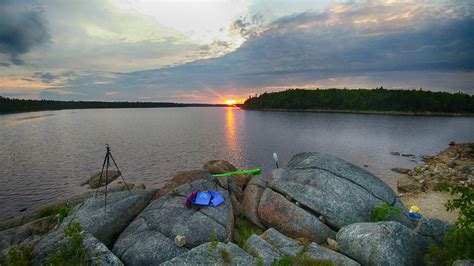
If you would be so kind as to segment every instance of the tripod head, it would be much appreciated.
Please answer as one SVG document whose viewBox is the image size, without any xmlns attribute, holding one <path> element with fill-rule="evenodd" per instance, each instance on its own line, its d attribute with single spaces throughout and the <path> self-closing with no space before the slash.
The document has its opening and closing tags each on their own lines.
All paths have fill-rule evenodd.
<svg viewBox="0 0 474 266">
<path fill-rule="evenodd" d="M 107 145 L 106 143 L 106 147 L 107 153 L 110 153 L 111 149 L 108 143 Z"/>
</svg>

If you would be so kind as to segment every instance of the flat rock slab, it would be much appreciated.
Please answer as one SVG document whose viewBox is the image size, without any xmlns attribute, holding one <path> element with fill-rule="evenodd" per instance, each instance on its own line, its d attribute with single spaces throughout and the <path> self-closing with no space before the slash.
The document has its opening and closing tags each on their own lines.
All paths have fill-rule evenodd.
<svg viewBox="0 0 474 266">
<path fill-rule="evenodd" d="M 107 195 L 107 210 L 104 209 L 105 199 L 105 195 L 100 195 L 95 198 L 90 198 L 84 202 L 82 206 L 72 215 L 66 218 L 63 224 L 67 224 L 71 219 L 79 222 L 84 230 L 90 233 L 107 246 L 111 245 L 120 232 L 122 232 L 133 220 L 148 204 L 154 193 L 147 190 L 133 190 L 131 191 L 116 192 Z"/>
<path fill-rule="evenodd" d="M 246 250 L 254 256 L 259 258 L 266 265 L 270 265 L 274 260 L 279 259 L 284 255 L 281 251 L 264 240 L 259 236 L 254 234 L 246 240 Z"/>
<path fill-rule="evenodd" d="M 353 258 L 363 265 L 425 265 L 423 260 L 426 250 L 426 246 L 433 242 L 429 239 L 416 233 L 407 227 L 397 222 L 389 221 L 384 222 L 372 223 L 356 223 L 343 227 L 338 233 L 336 238 L 341 252 Z"/>
<path fill-rule="evenodd" d="M 287 168 L 277 170 L 269 184 L 269 188 L 283 195 L 290 197 L 292 201 L 298 202 L 303 208 L 317 215 L 321 215 L 326 219 L 326 223 L 332 227 L 337 229 L 352 223 L 370 221 L 374 207 L 387 203 L 398 208 L 405 214 L 406 210 L 392 189 L 377 177 L 361 168 L 334 156 L 320 153 L 302 153 L 294 156 L 288 164 Z M 404 214 L 399 221 L 405 224 L 410 224 L 409 220 Z"/>
<path fill-rule="evenodd" d="M 353 260 L 339 253 L 322 246 L 319 245 L 315 243 L 311 243 L 308 247 L 305 253 L 306 254 L 310 257 L 314 259 L 329 260 L 333 261 L 335 265 L 354 266 L 360 265 L 360 264 Z"/>
<path fill-rule="evenodd" d="M 247 266 L 257 265 L 256 260 L 249 254 L 236 245 L 230 242 L 226 244 L 219 242 L 213 248 L 212 243 L 206 243 L 194 248 L 187 252 L 159 265 L 167 266 L 176 265 L 249 265 Z"/>
<path fill-rule="evenodd" d="M 122 233 L 114 245 L 113 250 L 127 265 L 159 264 L 186 252 L 187 250 L 211 241 L 211 236 L 215 233 L 217 240 L 222 241 L 230 240 L 234 223 L 232 207 L 228 192 L 208 180 L 203 179 L 179 186 L 173 195 L 167 194 L 151 202 L 143 211 Z M 218 191 L 225 199 L 224 203 L 216 207 L 187 208 L 183 203 L 193 190 L 205 188 Z M 178 247 L 174 244 L 174 240 L 177 235 L 185 236 L 186 240 L 184 247 Z"/>
<path fill-rule="evenodd" d="M 425 236 L 431 238 L 436 244 L 441 245 L 444 241 L 444 237 L 447 232 L 452 229 L 454 229 L 454 226 L 441 220 L 433 218 L 425 218 L 420 221 L 419 222 L 417 226 L 414 230 L 417 233 L 423 236 Z"/>
<path fill-rule="evenodd" d="M 273 228 L 270 228 L 260 235 L 261 238 L 274 247 L 278 248 L 279 251 L 284 254 L 290 256 L 295 256 L 303 251 L 304 247 L 299 242 L 284 235 Z"/>
</svg>

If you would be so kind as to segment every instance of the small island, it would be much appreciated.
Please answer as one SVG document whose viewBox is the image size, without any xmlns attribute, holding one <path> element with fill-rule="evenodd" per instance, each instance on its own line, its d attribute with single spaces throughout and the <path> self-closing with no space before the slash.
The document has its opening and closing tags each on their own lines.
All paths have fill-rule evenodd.
<svg viewBox="0 0 474 266">
<path fill-rule="evenodd" d="M 339 112 L 356 113 L 383 114 L 419 115 L 470 116 L 474 115 L 474 96 L 460 92 L 456 93 L 425 91 L 421 89 L 417 90 L 399 90 L 385 89 L 381 87 L 374 89 L 318 89 L 314 90 L 296 89 L 290 89 L 280 92 L 264 93 L 258 96 L 248 98 L 243 105 L 243 109 L 250 110 L 285 111 Z"/>
<path fill-rule="evenodd" d="M 209 104 L 187 103 L 159 102 L 115 102 L 93 101 L 68 101 L 46 100 L 29 100 L 9 98 L 0 96 L 0 114 L 5 113 L 31 112 L 36 111 L 54 110 L 73 109 L 91 109 L 114 108 L 155 108 L 178 107 L 218 107 L 229 106 L 226 104 Z"/>
</svg>

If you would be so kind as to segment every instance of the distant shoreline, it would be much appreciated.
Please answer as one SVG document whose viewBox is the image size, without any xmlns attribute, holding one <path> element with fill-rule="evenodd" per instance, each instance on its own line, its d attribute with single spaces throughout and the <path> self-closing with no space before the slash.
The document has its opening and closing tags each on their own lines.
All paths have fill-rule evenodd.
<svg viewBox="0 0 474 266">
<path fill-rule="evenodd" d="M 410 116 L 426 116 L 457 117 L 474 117 L 474 113 L 458 113 L 436 112 L 424 112 L 392 111 L 376 111 L 342 110 L 316 109 L 276 109 L 268 108 L 256 109 L 252 109 L 242 108 L 243 110 L 250 111 L 278 112 L 299 112 L 322 113 L 337 113 L 360 114 L 385 115 Z"/>
</svg>

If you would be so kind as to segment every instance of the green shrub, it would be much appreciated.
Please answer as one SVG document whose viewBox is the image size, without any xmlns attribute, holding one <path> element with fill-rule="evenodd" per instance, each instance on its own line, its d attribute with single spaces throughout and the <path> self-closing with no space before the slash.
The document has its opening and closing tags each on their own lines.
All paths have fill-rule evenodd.
<svg viewBox="0 0 474 266">
<path fill-rule="evenodd" d="M 37 216 L 39 218 L 51 216 L 57 216 L 59 217 L 59 221 L 61 221 L 70 214 L 71 210 L 71 208 L 69 207 L 49 207 L 51 208 L 44 209 L 39 212 Z"/>
<path fill-rule="evenodd" d="M 79 223 L 75 221 L 73 221 L 64 229 L 64 233 L 67 239 L 66 243 L 60 247 L 59 251 L 45 264 L 48 265 L 86 265 L 87 263 L 86 258 L 87 252 L 83 245 L 84 237 L 81 231 L 82 229 Z"/>
<path fill-rule="evenodd" d="M 244 247 L 245 243 L 249 237 L 255 234 L 259 235 L 262 234 L 262 229 L 259 228 L 242 216 L 240 216 L 236 218 L 235 228 L 240 237 L 239 241 L 237 243 L 240 247 Z"/>
<path fill-rule="evenodd" d="M 391 215 L 401 216 L 401 212 L 398 208 L 391 206 L 387 203 L 383 203 L 382 205 L 377 206 L 373 209 L 372 216 L 372 220 L 373 222 L 384 221 L 388 219 Z"/>
<path fill-rule="evenodd" d="M 448 201 L 445 205 L 448 211 L 459 210 L 459 216 L 455 224 L 455 228 L 447 232 L 444 238 L 444 244 L 441 246 L 431 245 L 425 258 L 426 262 L 431 265 L 451 265 L 455 260 L 462 259 L 474 259 L 474 191 L 467 187 L 456 185 L 444 185 L 439 188 L 445 191 L 449 191 L 451 194 L 459 197 Z"/>
<path fill-rule="evenodd" d="M 31 249 L 28 247 L 23 245 L 18 248 L 18 250 L 14 247 L 12 247 L 9 251 L 7 255 L 6 262 L 4 262 L 0 263 L 0 265 L 7 264 L 5 265 L 12 266 L 23 266 L 30 265 L 31 260 L 33 256 Z"/>
<path fill-rule="evenodd" d="M 173 188 L 170 192 L 169 194 L 173 196 L 178 196 L 179 194 L 177 189 L 175 188 Z"/>
</svg>

